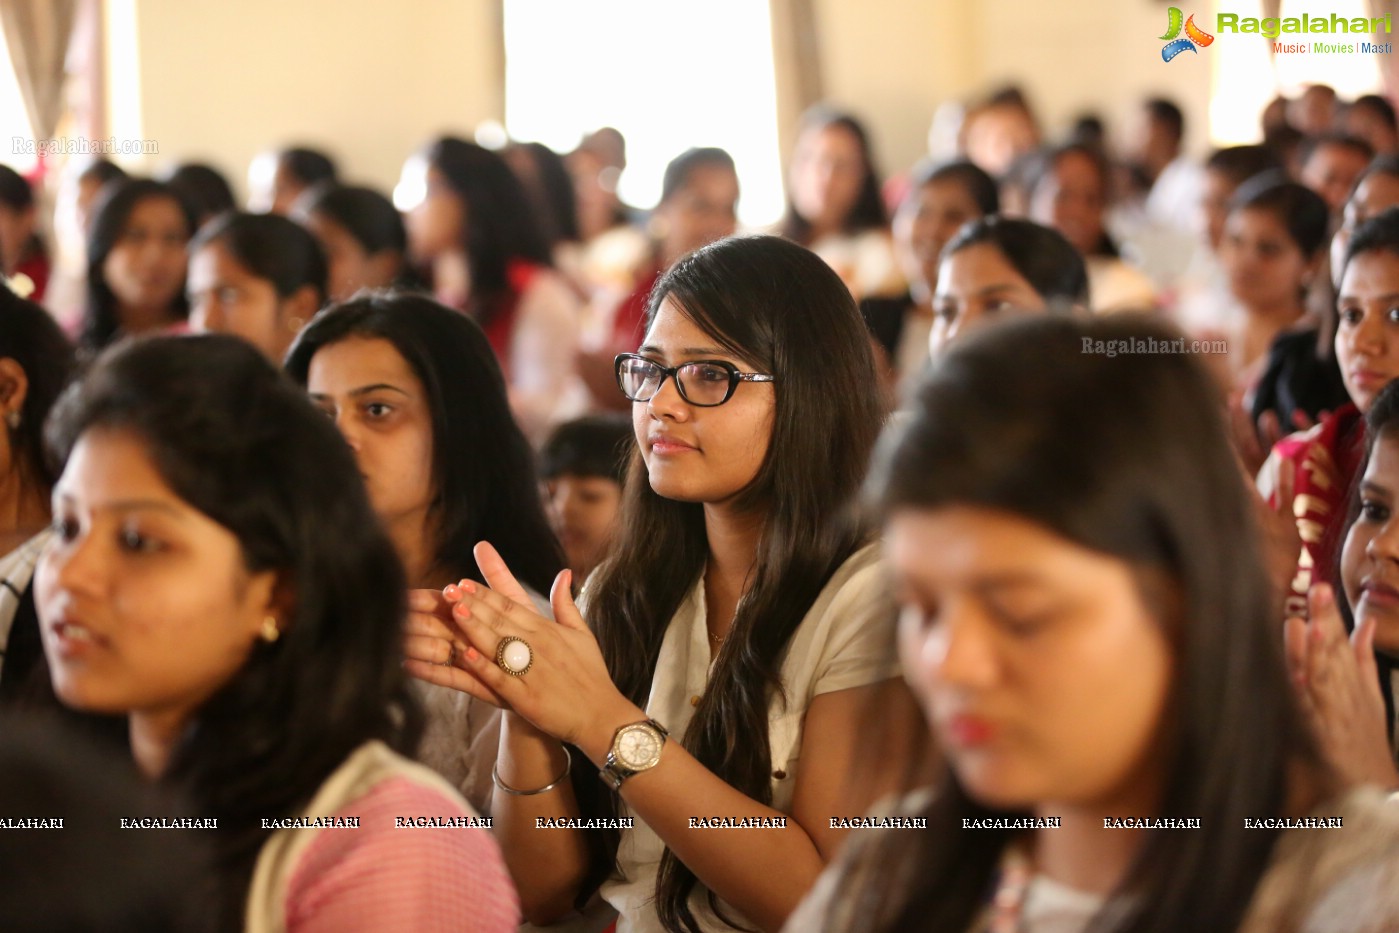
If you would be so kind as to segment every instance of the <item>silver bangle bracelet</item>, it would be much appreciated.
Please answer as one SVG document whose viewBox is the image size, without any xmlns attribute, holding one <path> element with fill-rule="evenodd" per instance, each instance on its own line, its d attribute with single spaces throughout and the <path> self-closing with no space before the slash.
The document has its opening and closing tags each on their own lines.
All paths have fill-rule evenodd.
<svg viewBox="0 0 1399 933">
<path fill-rule="evenodd" d="M 542 787 L 535 789 L 523 790 L 510 787 L 501 780 L 498 770 L 498 762 L 493 766 L 492 773 L 493 782 L 496 787 L 507 794 L 513 796 L 532 796 L 547 792 L 555 788 L 568 778 L 571 770 L 572 759 L 568 747 L 564 745 L 566 760 L 565 768 L 560 776 L 550 783 Z"/>
</svg>

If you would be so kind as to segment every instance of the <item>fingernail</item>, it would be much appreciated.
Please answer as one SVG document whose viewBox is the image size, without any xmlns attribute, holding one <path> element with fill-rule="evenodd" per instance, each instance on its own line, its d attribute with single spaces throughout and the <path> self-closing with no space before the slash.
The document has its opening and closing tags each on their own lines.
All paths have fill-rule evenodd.
<svg viewBox="0 0 1399 933">
<path fill-rule="evenodd" d="M 443 591 L 443 596 L 449 600 L 454 601 L 460 598 L 460 587 L 456 584 L 448 584 Z"/>
<path fill-rule="evenodd" d="M 473 661 L 478 660 L 479 654 L 474 647 L 467 646 L 466 656 L 469 660 Z"/>
<path fill-rule="evenodd" d="M 457 603 L 453 609 L 453 614 L 458 617 L 464 619 L 469 618 L 470 614 L 469 610 L 463 603 Z"/>
<path fill-rule="evenodd" d="M 1323 607 L 1329 606 L 1333 600 L 1333 594 L 1330 587 L 1324 584 L 1317 587 L 1317 596 L 1318 604 Z"/>
<path fill-rule="evenodd" d="M 474 581 L 470 580 L 466 580 L 462 582 L 461 587 L 464 592 L 470 594 L 474 594 L 476 591 L 476 585 Z"/>
</svg>

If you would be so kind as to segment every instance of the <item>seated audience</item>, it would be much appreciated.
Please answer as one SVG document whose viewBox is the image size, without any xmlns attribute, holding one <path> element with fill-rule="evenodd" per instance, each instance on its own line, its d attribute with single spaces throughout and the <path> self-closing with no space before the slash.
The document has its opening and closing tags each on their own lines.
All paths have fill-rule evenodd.
<svg viewBox="0 0 1399 933">
<path fill-rule="evenodd" d="M 292 216 L 317 238 L 328 262 L 328 296 L 331 301 L 345 301 L 361 289 L 397 288 L 415 290 L 420 285 L 407 267 L 407 236 L 402 218 L 387 197 L 370 188 L 324 183 L 312 188 L 296 202 Z"/>
<path fill-rule="evenodd" d="M 998 180 L 1007 174 L 1016 161 L 1038 149 L 1042 141 L 1040 126 L 1025 94 L 1020 88 L 1012 85 L 996 90 L 968 109 L 959 132 L 959 148 L 966 158 Z"/>
<path fill-rule="evenodd" d="M 1399 376 L 1399 324 L 1390 314 L 1399 295 L 1399 209 L 1389 209 L 1358 226 L 1343 261 L 1333 350 L 1349 400 L 1323 415 L 1314 426 L 1277 441 L 1258 476 L 1258 488 L 1275 510 L 1276 538 L 1289 551 L 1278 564 L 1289 569 L 1287 614 L 1306 615 L 1306 595 L 1314 584 L 1334 582 L 1350 497 L 1363 460 L 1364 417 L 1385 385 Z"/>
<path fill-rule="evenodd" d="M 964 341 L 921 384 L 914 417 L 883 443 L 870 488 L 885 517 L 884 540 L 900 614 L 899 658 L 946 762 L 940 778 L 883 808 L 886 815 L 926 820 L 919 828 L 861 830 L 786 926 L 790 931 L 1178 931 L 1199 927 L 1254 933 L 1284 929 L 1378 931 L 1399 926 L 1399 814 L 1374 787 L 1353 789 L 1323 764 L 1292 695 L 1251 511 L 1208 372 L 1191 354 L 1085 352 L 1085 347 L 1177 338 L 1179 332 L 1135 316 L 1103 319 L 1036 318 Z M 1323 832 L 1306 820 L 1337 820 Z"/>
<path fill-rule="evenodd" d="M 260 153 L 250 165 L 248 179 L 249 188 L 248 211 L 256 213 L 288 214 L 300 195 L 318 183 L 338 181 L 337 165 L 330 156 L 316 149 L 304 147 L 293 147 Z"/>
<path fill-rule="evenodd" d="M 185 293 L 187 245 L 196 230 L 192 208 L 168 185 L 145 179 L 129 179 L 105 187 L 97 205 L 87 246 L 87 302 L 79 333 L 80 347 L 91 354 L 120 337 L 182 331 L 187 327 L 188 304 Z"/>
<path fill-rule="evenodd" d="M 391 539 L 412 588 L 438 590 L 465 579 L 483 581 L 470 553 L 478 540 L 493 540 L 534 594 L 543 594 L 564 563 L 540 501 L 531 450 L 511 417 L 500 372 L 485 336 L 471 320 L 419 294 L 370 293 L 328 309 L 308 325 L 287 356 L 286 372 L 334 422 L 353 452 L 375 513 Z M 499 727 L 499 711 L 456 691 L 420 685 L 429 713 L 420 759 L 450 780 L 478 810 L 488 811 Z"/>
<path fill-rule="evenodd" d="M 1341 212 L 1359 177 L 1375 154 L 1370 146 L 1359 138 L 1331 134 L 1310 139 L 1303 145 L 1299 181 L 1320 195 L 1325 200 L 1333 218 L 1339 219 Z"/>
<path fill-rule="evenodd" d="M 1341 223 L 1331 241 L 1329 258 L 1333 284 L 1338 288 L 1350 239 L 1357 227 L 1366 220 L 1388 208 L 1399 205 L 1399 154 L 1377 156 L 1364 170 L 1358 178 L 1346 202 L 1341 215 Z"/>
<path fill-rule="evenodd" d="M 553 431 L 541 450 L 540 469 L 550 521 L 563 549 L 566 563 L 575 583 L 575 593 L 610 553 L 634 442 L 629 419 L 619 413 L 584 417 L 561 425 Z"/>
<path fill-rule="evenodd" d="M 326 300 L 327 262 L 314 236 L 282 215 L 229 212 L 204 225 L 191 243 L 187 288 L 191 306 L 191 326 L 194 331 L 227 333 L 244 339 L 264 353 L 275 364 L 279 364 L 298 333 Z"/>
<path fill-rule="evenodd" d="M 535 217 L 549 247 L 556 266 L 561 269 L 572 269 L 580 260 L 579 252 L 581 247 L 577 205 L 571 176 L 563 157 L 542 143 L 534 142 L 516 142 L 504 147 L 501 154 L 522 185 L 531 204 Z"/>
<path fill-rule="evenodd" d="M 56 322 L 38 305 L 19 297 L 0 284 L 0 563 L 0 707 L 37 694 L 50 697 L 31 585 L 35 562 L 49 539 L 50 493 L 57 474 L 43 450 L 43 424 L 74 368 L 74 350 Z"/>
<path fill-rule="evenodd" d="M 876 701 L 890 720 L 909 706 L 889 667 L 892 649 L 876 547 L 848 509 L 881 419 L 871 352 L 855 305 L 840 278 L 809 252 L 779 237 L 729 238 L 691 254 L 666 272 L 653 294 L 642 351 L 618 359 L 619 383 L 632 400 L 637 452 L 633 455 L 615 550 L 589 582 L 582 616 L 569 594 L 570 573 L 560 574 L 551 593 L 556 622 L 540 617 L 497 553 L 484 543 L 475 552 L 487 581 L 415 598 L 412 626 L 422 633 L 407 667 L 416 676 L 468 692 L 506 710 L 495 779 L 494 825 L 531 921 L 546 923 L 567 915 L 598 887 L 626 930 L 778 928 L 847 835 L 830 816 L 860 810 L 901 767 L 908 734 L 896 728 L 877 768 L 855 769 L 857 711 Z M 635 820 L 619 832 L 536 831 L 536 820 L 583 817 Z M 696 832 L 688 821 L 696 815 L 773 821 L 755 827 Z"/>
<path fill-rule="evenodd" d="M 1231 201 L 1220 256 L 1242 314 L 1222 332 L 1228 341 L 1228 354 L 1216 362 L 1236 408 L 1242 409 L 1256 426 L 1268 411 L 1281 425 L 1297 425 L 1297 411 L 1309 421 L 1347 401 L 1332 348 L 1320 346 L 1320 325 L 1305 312 L 1304 297 L 1314 277 L 1321 274 L 1321 258 L 1327 243 L 1327 208 L 1321 197 L 1304 186 L 1270 173 L 1255 177 L 1239 187 Z M 1245 465 L 1256 471 L 1257 461 Z"/>
<path fill-rule="evenodd" d="M 163 180 L 178 193 L 193 207 L 196 219 L 196 229 L 201 228 L 210 220 L 223 212 L 235 210 L 236 204 L 232 189 L 223 174 L 211 166 L 200 163 L 184 163 L 175 168 Z"/>
<path fill-rule="evenodd" d="M 1240 186 L 1254 176 L 1281 167 L 1272 152 L 1264 146 L 1234 146 L 1215 150 L 1204 163 L 1202 191 L 1197 202 L 1199 239 L 1195 253 L 1182 278 L 1174 310 L 1174 320 L 1187 332 L 1226 330 L 1233 326 L 1241 313 L 1232 295 L 1220 257 L 1230 202 Z"/>
<path fill-rule="evenodd" d="M 876 361 L 897 398 L 901 399 L 926 362 L 930 333 L 934 323 L 933 296 L 938 284 L 938 269 L 944 247 L 967 222 L 996 213 L 1000 207 L 995 181 L 972 163 L 963 161 L 939 164 L 921 163 L 911 175 L 909 192 L 895 212 L 892 229 L 896 254 L 909 288 L 904 294 L 891 298 L 866 298 L 859 307 L 875 340 Z"/>
<path fill-rule="evenodd" d="M 1345 134 L 1365 141 L 1376 155 L 1391 155 L 1399 153 L 1399 125 L 1393 105 L 1384 97 L 1373 93 L 1360 96 L 1347 107 L 1341 121 L 1341 129 Z"/>
<path fill-rule="evenodd" d="M 55 537 L 36 568 L 34 588 L 54 688 L 64 703 L 79 709 L 128 715 L 132 756 L 144 777 L 185 796 L 196 815 L 219 823 L 210 835 L 216 884 L 203 903 L 221 930 L 514 930 L 519 921 L 516 898 L 492 836 L 480 827 L 399 829 L 396 817 L 470 818 L 474 812 L 442 778 L 402 756 L 412 748 L 420 717 L 407 692 L 398 655 L 405 580 L 392 545 L 373 515 L 353 458 L 332 424 L 256 350 L 232 337 L 209 335 L 136 341 L 111 350 L 62 398 L 48 427 L 53 453 L 66 464 L 54 490 Z"/>
<path fill-rule="evenodd" d="M 929 337 L 930 356 L 940 357 L 957 337 L 988 324 L 1031 312 L 1085 310 L 1091 305 L 1087 270 L 1081 256 L 1059 232 L 1030 221 L 994 216 L 977 220 L 963 227 L 943 249 L 933 302 L 934 322 Z"/>
<path fill-rule="evenodd" d="M 33 190 L 28 181 L 8 166 L 0 164 L 0 278 L 8 279 L 11 289 L 36 302 L 43 302 L 51 271 L 49 253 L 38 233 L 38 216 Z"/>
<path fill-rule="evenodd" d="M 1083 256 L 1087 264 L 1094 311 L 1148 310 L 1155 305 L 1155 290 L 1149 279 L 1139 270 L 1123 260 L 1105 225 L 1110 192 L 1110 176 L 1106 160 L 1101 153 L 1081 145 L 1068 145 L 1040 153 L 1027 169 L 1028 218 L 1059 231 Z"/>
<path fill-rule="evenodd" d="M 618 182 L 626 164 L 624 139 L 616 129 L 605 127 L 587 135 L 574 150 L 564 157 L 574 192 L 580 249 L 565 251 L 563 271 L 581 293 L 589 296 L 598 291 L 624 293 L 644 270 L 649 255 L 649 242 L 643 231 L 633 222 L 632 213 L 618 195 Z"/>
<path fill-rule="evenodd" d="M 445 136 L 406 162 L 400 186 L 411 253 L 416 261 L 430 267 L 433 288 L 439 301 L 470 314 L 484 330 L 504 372 L 515 417 L 530 438 L 540 441 L 551 425 L 582 409 L 586 394 L 577 373 L 576 353 L 580 305 L 566 281 L 553 268 L 548 247 L 535 221 L 523 188 L 499 155 L 473 143 Z"/>
<path fill-rule="evenodd" d="M 870 140 L 865 127 L 852 115 L 817 106 L 804 114 L 787 175 L 788 203 L 780 228 L 782 235 L 814 251 L 840 275 L 857 299 L 877 295 L 897 295 L 905 286 L 894 252 Z"/>
<path fill-rule="evenodd" d="M 629 410 L 631 404 L 617 389 L 614 361 L 617 354 L 635 352 L 644 336 L 644 317 L 650 294 L 664 271 L 689 252 L 736 232 L 739 184 L 733 160 L 725 150 L 711 147 L 689 149 L 667 164 L 660 200 L 652 213 L 649 228 L 654 241 L 650 264 L 642 269 L 629 293 L 606 310 L 600 322 L 606 329 L 598 347 L 581 351 L 578 364 L 596 407 L 604 409 Z M 610 302 L 608 296 L 600 292 L 595 298 L 596 303 Z"/>
<path fill-rule="evenodd" d="M 1395 547 L 1394 503 L 1399 491 L 1399 454 L 1395 433 L 1399 426 L 1399 386 L 1392 381 L 1378 395 L 1366 415 L 1367 449 L 1362 477 L 1352 497 L 1351 522 L 1340 560 L 1341 591 L 1329 583 L 1319 583 L 1309 592 L 1308 620 L 1296 615 L 1287 620 L 1286 641 L 1294 686 L 1328 760 L 1345 781 L 1356 785 L 1371 784 L 1399 793 L 1395 706 L 1399 685 L 1399 628 L 1395 616 L 1393 566 L 1399 554 Z M 1348 640 L 1343 614 L 1355 623 Z M 1345 605 L 1338 603 L 1336 592 L 1344 592 Z"/>
</svg>

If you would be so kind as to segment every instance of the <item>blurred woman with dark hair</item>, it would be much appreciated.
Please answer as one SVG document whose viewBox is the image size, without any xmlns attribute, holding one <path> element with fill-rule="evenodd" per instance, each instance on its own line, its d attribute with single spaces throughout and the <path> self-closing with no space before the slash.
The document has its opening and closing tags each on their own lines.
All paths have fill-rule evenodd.
<svg viewBox="0 0 1399 933">
<path fill-rule="evenodd" d="M 1399 926 L 1399 813 L 1374 786 L 1354 789 L 1322 761 L 1290 689 L 1269 581 L 1259 559 L 1257 527 L 1208 372 L 1191 354 L 1116 352 L 1139 341 L 1174 342 L 1179 332 L 1135 315 L 1109 318 L 1036 317 L 984 332 L 959 344 L 921 384 L 913 417 L 884 441 L 869 487 L 884 517 L 884 541 L 899 604 L 899 658 L 946 764 L 932 788 L 916 784 L 881 815 L 927 821 L 916 828 L 863 830 L 787 926 L 795 931 L 1059 931 L 1272 933 L 1282 929 L 1390 930 Z"/>
<path fill-rule="evenodd" d="M 191 242 L 188 281 L 192 329 L 197 332 L 219 332 L 241 337 L 260 349 L 273 363 L 279 363 L 298 333 L 326 301 L 327 262 L 315 238 L 305 229 L 282 215 L 229 212 L 206 224 Z"/>
<path fill-rule="evenodd" d="M 327 297 L 331 301 L 345 301 L 361 289 L 396 288 L 406 290 L 420 290 L 422 285 L 408 267 L 408 242 L 403 220 L 391 201 L 378 191 L 365 187 L 344 186 L 331 182 L 317 185 L 297 200 L 291 215 L 317 238 L 328 263 Z"/>
<path fill-rule="evenodd" d="M 49 698 L 31 584 L 35 562 L 49 539 L 50 493 L 57 475 L 43 450 L 43 424 L 74 369 L 74 349 L 60 328 L 41 306 L 20 298 L 0 283 L 0 556 L 0 670 L 0 705 L 31 698 L 37 695 Z"/>
<path fill-rule="evenodd" d="M 552 424 L 582 409 L 587 395 L 577 375 L 576 353 L 580 306 L 567 282 L 552 267 L 552 256 L 521 184 L 499 155 L 471 142 L 444 136 L 407 161 L 394 199 L 405 212 L 410 252 L 417 261 L 429 267 L 437 300 L 470 314 L 484 330 L 498 358 L 510 390 L 512 410 L 527 435 L 539 440 Z"/>
<path fill-rule="evenodd" d="M 127 716 L 132 757 L 145 777 L 184 795 L 197 817 L 214 820 L 214 888 L 205 903 L 220 930 L 448 929 L 507 933 L 518 925 L 517 901 L 494 842 L 464 800 L 438 775 L 404 758 L 415 746 L 421 716 L 407 691 L 399 657 L 405 581 L 396 553 L 374 516 L 354 459 L 336 429 L 265 357 L 244 342 L 221 334 L 131 341 L 106 353 L 57 405 L 47 433 L 54 455 L 66 463 L 54 491 L 54 538 L 39 560 L 34 587 L 54 690 L 75 709 Z M 395 822 L 406 815 L 442 818 L 443 826 L 405 831 Z"/>
<path fill-rule="evenodd" d="M 1070 144 L 1039 152 L 1026 166 L 1026 186 L 1029 218 L 1059 231 L 1083 256 L 1088 268 L 1094 311 L 1150 310 L 1156 303 L 1154 286 L 1144 273 L 1123 259 L 1106 226 L 1107 212 L 1112 195 L 1110 170 L 1103 154 L 1094 148 L 1081 144 Z"/>
<path fill-rule="evenodd" d="M 893 248 L 870 138 L 863 124 L 854 115 L 816 106 L 803 115 L 788 171 L 788 199 L 786 212 L 778 232 L 817 253 L 840 275 L 857 299 L 878 295 L 897 295 L 905 285 Z"/>
<path fill-rule="evenodd" d="M 185 330 L 189 304 L 184 291 L 188 243 L 197 229 L 194 210 L 173 187 L 147 179 L 126 179 L 105 187 L 95 208 L 87 249 L 87 303 L 79 337 L 80 347 L 94 353 L 120 337 Z"/>
</svg>

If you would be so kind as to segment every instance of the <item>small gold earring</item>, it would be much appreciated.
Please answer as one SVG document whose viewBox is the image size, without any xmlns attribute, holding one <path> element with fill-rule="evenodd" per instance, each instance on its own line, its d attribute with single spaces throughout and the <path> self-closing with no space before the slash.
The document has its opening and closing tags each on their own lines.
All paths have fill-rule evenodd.
<svg viewBox="0 0 1399 933">
<path fill-rule="evenodd" d="M 269 615 L 263 619 L 259 634 L 264 641 L 270 643 L 276 642 L 280 636 L 280 630 L 278 626 L 277 619 L 273 616 Z"/>
</svg>

